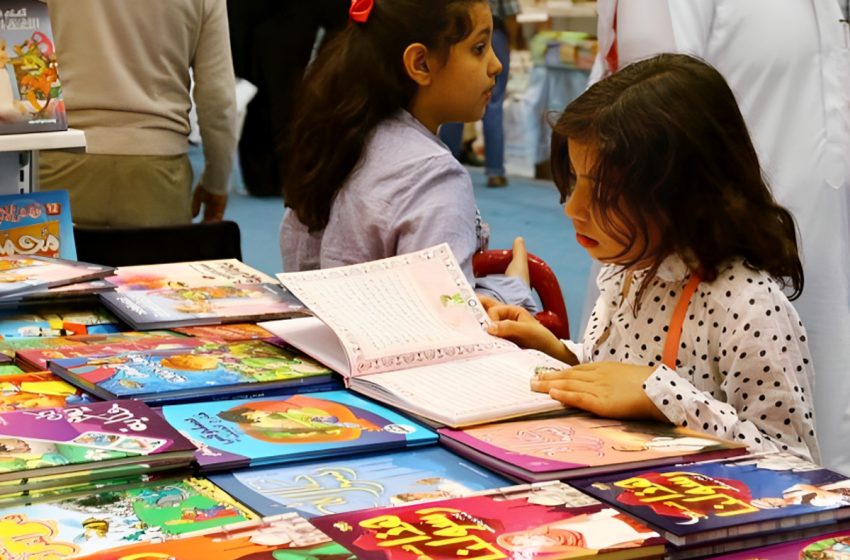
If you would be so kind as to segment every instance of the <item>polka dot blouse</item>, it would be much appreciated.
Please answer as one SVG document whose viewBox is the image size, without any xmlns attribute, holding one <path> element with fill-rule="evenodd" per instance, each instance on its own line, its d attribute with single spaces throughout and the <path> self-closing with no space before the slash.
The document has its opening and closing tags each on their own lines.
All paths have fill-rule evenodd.
<svg viewBox="0 0 850 560">
<path fill-rule="evenodd" d="M 622 294 L 625 273 L 612 266 L 603 267 L 597 281 L 601 291 L 581 343 L 564 341 L 582 363 L 612 361 L 657 367 L 644 386 L 647 395 L 672 423 L 746 443 L 751 452 L 785 450 L 815 461 L 820 460 L 815 434 L 812 396 L 813 372 L 805 331 L 795 310 L 777 283 L 765 273 L 749 269 L 738 259 L 722 269 L 714 282 L 701 282 L 691 300 L 683 325 L 675 372 L 662 363 L 662 354 L 672 313 L 691 272 L 679 257 L 669 257 L 654 277 L 647 279 L 646 273 L 636 272 L 627 294 Z M 635 296 L 645 282 L 649 282 L 642 296 L 640 309 L 634 313 Z"/>
</svg>

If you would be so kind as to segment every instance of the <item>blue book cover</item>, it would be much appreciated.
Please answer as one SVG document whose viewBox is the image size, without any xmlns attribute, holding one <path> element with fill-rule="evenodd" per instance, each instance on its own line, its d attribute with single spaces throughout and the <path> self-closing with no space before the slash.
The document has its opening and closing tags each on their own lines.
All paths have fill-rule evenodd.
<svg viewBox="0 0 850 560">
<path fill-rule="evenodd" d="M 30 255 L 77 260 L 68 191 L 62 190 L 53 190 L 0 196 L 0 256 L 21 255 Z"/>
<path fill-rule="evenodd" d="M 329 391 L 271 398 L 222 401 L 166 406 L 162 408 L 162 414 L 168 422 L 193 442 L 197 446 L 196 459 L 202 471 L 220 470 L 272 464 L 434 443 L 438 438 L 433 431 L 380 405 L 344 391 Z"/>
<path fill-rule="evenodd" d="M 476 492 L 511 485 L 508 480 L 469 462 L 438 446 L 419 448 L 311 462 L 306 465 L 301 464 L 250 469 L 211 475 L 210 480 L 263 517 L 294 510 L 306 518 L 371 508 L 460 497 Z"/>
<path fill-rule="evenodd" d="M 778 453 L 755 458 L 676 465 L 662 468 L 627 471 L 615 475 L 571 480 L 571 485 L 628 513 L 654 527 L 673 544 L 681 546 L 777 531 L 792 527 L 818 526 L 850 517 L 850 480 L 842 475 L 788 454 Z"/>
</svg>

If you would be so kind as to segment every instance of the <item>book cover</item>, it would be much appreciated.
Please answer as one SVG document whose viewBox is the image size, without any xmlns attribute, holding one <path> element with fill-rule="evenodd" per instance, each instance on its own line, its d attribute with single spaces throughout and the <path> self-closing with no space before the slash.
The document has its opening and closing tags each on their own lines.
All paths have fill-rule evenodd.
<svg viewBox="0 0 850 560">
<path fill-rule="evenodd" d="M 536 350 L 522 350 L 512 343 L 486 333 L 490 320 L 446 243 L 420 251 L 356 265 L 277 275 L 280 282 L 305 304 L 315 317 L 260 323 L 269 331 L 342 374 L 350 389 L 402 409 L 430 423 L 458 427 L 564 409 L 560 402 L 530 390 L 529 380 L 540 369 L 562 369 L 569 366 Z"/>
<path fill-rule="evenodd" d="M 122 331 L 114 333 L 73 335 L 49 337 L 13 337 L 0 339 L 0 353 L 13 359 L 19 351 L 34 349 L 53 350 L 91 345 L 109 344 L 134 341 L 143 339 L 167 337 L 172 338 L 178 336 L 172 331 L 159 330 L 161 331 Z"/>
<path fill-rule="evenodd" d="M 362 560 L 402 560 L 474 558 L 505 559 L 616 558 L 620 559 L 658 557 L 663 553 L 664 545 L 656 532 L 612 508 L 601 505 L 561 483 L 545 483 L 541 486 L 525 486 L 504 488 L 489 495 L 477 495 L 420 504 L 360 511 L 313 518 L 313 524 L 335 541 L 340 543 Z"/>
<path fill-rule="evenodd" d="M 271 398 L 224 401 L 167 406 L 162 408 L 162 414 L 168 422 L 193 442 L 198 449 L 195 458 L 201 469 L 207 471 L 274 464 L 370 451 L 428 444 L 436 442 L 436 434 L 424 427 L 379 405 L 345 391 L 328 391 Z"/>
<path fill-rule="evenodd" d="M 750 550 L 711 557 L 716 560 L 847 560 L 850 556 L 850 528 L 839 531 L 832 531 L 805 539 L 800 539 L 790 542 L 755 548 Z"/>
<path fill-rule="evenodd" d="M 15 255 L 34 255 L 76 260 L 76 252 L 71 217 L 68 190 L 53 190 L 0 196 L 0 256 Z M 2 74 L 0 74 L 0 87 L 2 87 Z"/>
<path fill-rule="evenodd" d="M 19 410 L 31 410 L 45 408 L 60 408 L 93 402 L 91 396 L 55 376 L 49 372 L 32 372 L 15 375 L 8 375 L 0 377 L 0 412 L 9 412 Z"/>
<path fill-rule="evenodd" d="M 569 481 L 575 487 L 640 519 L 655 528 L 673 544 L 682 546 L 779 531 L 788 527 L 820 526 L 850 517 L 850 480 L 840 474 L 787 454 L 775 454 L 758 457 L 670 466 L 648 470 L 633 470 L 614 475 Z"/>
<path fill-rule="evenodd" d="M 191 327 L 179 327 L 172 330 L 185 335 L 200 338 L 208 341 L 235 342 L 251 340 L 267 340 L 275 338 L 273 334 L 253 323 L 235 323 L 231 324 L 195 326 Z"/>
<path fill-rule="evenodd" d="M 382 507 L 465 496 L 475 492 L 510 485 L 507 480 L 464 460 L 439 446 L 419 448 L 311 462 L 312 463 L 249 469 L 211 475 L 210 479 L 241 502 L 263 516 L 275 515 L 293 509 L 306 518 L 371 508 Z"/>
<path fill-rule="evenodd" d="M 13 308 L 22 305 L 32 306 L 49 304 L 53 305 L 84 303 L 96 306 L 99 300 L 97 296 L 103 292 L 115 290 L 113 285 L 105 280 L 93 280 L 91 281 L 79 282 L 51 288 L 42 291 L 30 292 L 0 298 L 0 308 L 9 307 Z"/>
<path fill-rule="evenodd" d="M 0 4 L 0 64 L 4 71 L 0 72 L 0 134 L 10 134 L 62 130 L 67 129 L 67 121 L 58 72 L 58 66 L 46 4 L 35 0 L 3 0 Z"/>
<path fill-rule="evenodd" d="M 185 458 L 184 465 L 190 460 L 194 447 L 172 427 L 142 402 L 125 400 L 119 401 L 97 402 L 60 408 L 15 411 L 0 413 L 0 481 L 8 481 L 30 476 L 44 476 L 86 469 L 96 463 L 106 467 L 116 464 L 150 461 L 155 456 L 172 459 Z"/>
<path fill-rule="evenodd" d="M 689 429 L 662 423 L 606 419 L 583 414 L 504 422 L 471 427 L 460 430 L 439 429 L 441 442 L 456 452 L 496 471 L 526 482 L 549 480 L 560 480 L 645 467 L 717 459 L 745 454 L 747 450 L 744 444 L 709 436 Z"/>
<path fill-rule="evenodd" d="M 215 395 L 235 396 L 244 394 L 287 390 L 291 392 L 303 390 L 307 387 L 331 382 L 333 372 L 326 367 L 300 354 L 260 341 L 217 343 L 187 337 L 174 340 L 183 348 L 167 350 L 132 351 L 115 354 L 51 360 L 50 369 L 67 381 L 101 398 L 132 398 L 151 403 L 171 404 L 184 400 L 194 400 Z"/>
<path fill-rule="evenodd" d="M 43 291 L 53 287 L 101 278 L 109 275 L 113 269 L 106 266 L 54 258 L 16 255 L 0 256 L 0 296 L 15 296 L 26 292 Z"/>
<path fill-rule="evenodd" d="M 315 528 L 306 520 L 292 512 L 259 521 L 248 521 L 224 526 L 218 529 L 187 535 L 179 539 L 165 541 L 133 544 L 81 557 L 80 560 L 140 560 L 144 559 L 193 560 L 200 558 L 224 560 L 356 560 L 355 556 Z"/>
<path fill-rule="evenodd" d="M 99 296 L 107 306 L 137 330 L 277 319 L 303 314 L 304 307 L 272 278 L 234 259 L 217 260 L 124 267 L 119 268 L 109 281 L 116 285 L 116 291 L 103 293 Z"/>
<path fill-rule="evenodd" d="M 103 492 L 61 501 L 32 504 L 24 508 L 16 507 L 0 510 L 0 551 L 12 558 L 46 558 L 57 559 L 72 558 L 129 544 L 174 539 L 188 533 L 205 530 L 256 519 L 255 515 L 205 479 L 187 479 L 159 484 L 146 484 L 122 491 Z"/>
<path fill-rule="evenodd" d="M 12 308 L 0 309 L 0 337 L 5 341 L 18 338 L 44 338 L 85 334 L 97 328 L 110 328 L 118 330 L 119 320 L 96 302 L 86 303 L 77 302 L 64 304 L 23 306 Z"/>
</svg>

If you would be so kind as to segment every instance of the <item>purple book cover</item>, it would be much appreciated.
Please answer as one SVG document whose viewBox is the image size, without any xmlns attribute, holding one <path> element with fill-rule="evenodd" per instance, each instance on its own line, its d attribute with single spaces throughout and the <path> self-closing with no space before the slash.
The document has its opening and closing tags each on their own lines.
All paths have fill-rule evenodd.
<svg viewBox="0 0 850 560">
<path fill-rule="evenodd" d="M 741 552 L 711 557 L 716 560 L 815 560 L 819 559 L 830 560 L 838 560 L 850 558 L 850 530 L 832 532 L 810 538 L 797 540 L 785 543 L 761 547 Z"/>
</svg>

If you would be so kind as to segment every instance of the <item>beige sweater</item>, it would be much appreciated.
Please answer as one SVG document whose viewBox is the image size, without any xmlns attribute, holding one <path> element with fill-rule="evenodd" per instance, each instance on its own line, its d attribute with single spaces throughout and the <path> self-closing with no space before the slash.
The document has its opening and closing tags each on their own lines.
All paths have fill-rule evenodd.
<svg viewBox="0 0 850 560">
<path fill-rule="evenodd" d="M 194 72 L 195 87 L 194 92 L 206 163 L 202 183 L 212 193 L 225 193 L 236 145 L 235 102 L 235 81 L 230 51 L 225 0 L 47 0 L 57 53 L 60 74 L 70 127 L 85 130 L 88 153 L 97 154 L 132 155 L 173 155 L 186 153 L 188 146 L 190 99 L 190 66 Z"/>
</svg>

